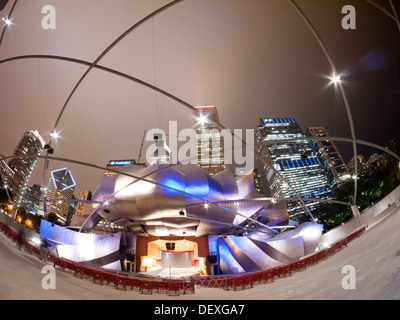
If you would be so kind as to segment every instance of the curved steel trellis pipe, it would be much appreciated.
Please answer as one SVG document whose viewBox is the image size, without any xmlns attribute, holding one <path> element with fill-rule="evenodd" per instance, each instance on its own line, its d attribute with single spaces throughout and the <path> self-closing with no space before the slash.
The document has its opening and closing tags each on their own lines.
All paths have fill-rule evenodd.
<svg viewBox="0 0 400 320">
<path fill-rule="evenodd" d="M 396 18 L 396 22 L 400 32 L 400 23 L 398 15 L 394 6 L 392 0 L 389 0 L 389 2 L 391 6 L 393 13 L 394 17 Z"/>
<path fill-rule="evenodd" d="M 169 93 L 160 88 L 130 75 L 101 65 L 96 65 L 94 68 L 101 70 L 132 81 L 158 92 L 183 105 L 189 108 L 193 111 L 195 111 L 194 107 L 188 103 Z M 6 63 L 19 60 L 32 59 L 47 59 L 58 60 L 90 66 L 91 62 L 79 59 L 62 56 L 50 55 L 35 55 L 25 55 L 12 57 L 0 60 L 0 64 Z M 353 142 L 353 139 L 344 137 L 334 137 L 328 136 L 326 137 L 306 137 L 280 140 L 266 141 L 259 143 L 256 142 L 255 145 L 268 145 L 277 143 L 281 143 L 304 140 L 328 140 L 346 142 Z M 393 156 L 398 160 L 400 160 L 400 156 L 386 148 L 374 143 L 364 140 L 356 139 L 356 144 L 366 145 L 383 151 Z"/>
<path fill-rule="evenodd" d="M 158 92 L 183 105 L 189 108 L 193 111 L 195 111 L 194 107 L 188 103 L 169 93 L 160 88 L 130 75 L 101 65 L 96 65 L 94 68 L 101 70 L 132 81 Z M 65 61 L 89 66 L 91 62 L 79 59 L 62 56 L 50 55 L 24 55 L 22 56 L 16 56 L 0 60 L 0 64 L 19 60 L 32 59 L 49 59 Z M 255 145 L 266 145 L 296 141 L 305 140 L 328 140 L 346 142 L 353 142 L 353 139 L 344 137 L 335 137 L 327 136 L 325 137 L 305 137 L 288 139 L 280 140 L 266 141 L 258 143 L 256 141 Z M 356 144 L 366 145 L 383 151 L 393 156 L 398 160 L 400 160 L 400 156 L 388 149 L 377 144 L 364 140 L 356 139 Z"/>
<path fill-rule="evenodd" d="M 70 100 L 77 89 L 84 79 L 88 74 L 109 51 L 117 44 L 130 33 L 145 22 L 151 18 L 183 0 L 178 0 L 172 2 L 157 10 L 147 16 L 130 28 L 119 37 L 110 45 L 100 55 L 89 67 L 84 74 L 77 83 L 65 102 L 61 111 L 58 117 L 54 127 L 53 132 L 54 133 L 57 126 Z M 292 190 L 299 201 L 305 212 L 309 214 L 312 220 L 314 219 L 310 211 L 306 205 L 301 198 L 293 188 L 279 173 L 276 169 L 270 166 L 262 156 L 253 150 L 251 150 L 256 157 L 264 164 L 272 170 L 282 181 L 286 182 L 290 189 Z M 175 100 L 183 104 L 187 107 L 193 111 L 197 110 L 192 106 L 173 96 L 164 91 L 162 93 Z M 220 130 L 227 129 L 222 124 L 216 121 L 210 121 L 210 122 L 217 126 Z M 332 60 L 328 58 L 333 66 L 334 71 L 335 68 Z M 243 147 L 246 147 L 246 143 L 242 140 Z M 324 50 L 328 57 L 329 57 L 326 50 Z M 50 142 L 52 141 L 53 137 L 51 137 Z M 342 90 L 342 94 L 344 97 L 344 93 Z M 305 18 L 304 14 L 301 15 Z M 322 45 L 323 49 L 324 49 L 323 43 Z M 157 91 L 161 92 L 160 90 Z"/>
<path fill-rule="evenodd" d="M 11 19 L 11 16 L 13 12 L 18 1 L 19 0 L 15 0 L 12 7 L 11 8 L 7 18 L 10 22 Z M 0 39 L 0 48 L 5 34 L 5 32 L 8 26 L 9 27 L 6 23 L 6 25 L 4 25 Z"/>
<path fill-rule="evenodd" d="M 149 14 L 138 22 L 128 29 L 109 45 L 96 59 L 89 67 L 78 81 L 65 102 L 58 116 L 53 129 L 53 133 L 55 132 L 59 122 L 71 98 L 82 82 L 90 72 L 100 61 L 107 53 L 111 50 L 123 39 L 129 34 L 147 21 L 164 11 L 177 4 L 185 0 L 175 0 Z"/>
<path fill-rule="evenodd" d="M 305 14 L 297 4 L 294 0 L 288 0 L 306 24 L 314 36 L 321 48 L 327 59 L 329 63 L 334 76 L 339 75 L 335 64 L 333 60 L 321 38 L 312 24 Z M 351 131 L 351 135 L 353 142 L 353 147 L 354 159 L 357 159 L 357 150 L 356 137 L 355 133 L 354 124 L 350 108 L 347 96 L 343 87 L 343 84 L 339 80 L 338 84 L 345 106 L 350 126 Z M 354 188 L 353 204 L 356 204 L 357 188 L 357 179 L 355 179 Z M 357 161 L 354 161 L 354 166 L 355 174 L 356 176 L 358 172 L 358 168 Z"/>
<path fill-rule="evenodd" d="M 50 145 L 56 133 L 56 129 L 60 120 L 72 97 L 80 85 L 93 68 L 97 65 L 102 58 L 123 39 L 129 34 L 140 26 L 144 23 L 162 12 L 175 5 L 185 0 L 175 0 L 160 8 L 154 11 L 148 15 L 132 26 L 128 29 L 115 40 L 96 58 L 94 62 L 91 63 L 89 67 L 81 77 L 78 81 L 69 95 L 66 100 L 57 118 L 54 126 L 52 132 L 48 145 Z M 47 158 L 45 161 L 43 172 L 43 176 L 45 176 L 46 169 L 47 163 Z M 48 149 L 45 156 L 48 157 Z M 44 179 L 42 182 L 42 186 L 43 188 Z"/>
<path fill-rule="evenodd" d="M 98 65 L 93 67 L 125 78 L 140 84 L 158 92 L 168 97 L 182 105 L 186 107 L 193 112 L 197 110 L 194 106 L 167 92 L 157 87 L 139 79 L 118 71 L 105 67 Z M 314 217 L 302 199 L 298 194 L 294 188 L 280 174 L 277 170 L 266 161 L 262 155 L 255 151 L 256 150 L 251 149 L 252 154 L 257 158 L 265 165 L 275 173 L 282 181 L 286 183 L 293 192 L 295 196 L 298 200 L 305 213 L 309 215 L 314 222 Z M 19 56 L 6 59 L 0 61 L 0 64 L 3 63 L 21 59 L 39 58 L 43 58 L 60 60 L 87 65 L 91 63 L 83 60 L 59 56 L 39 55 L 27 55 L 25 56 Z M 211 119 L 207 120 L 221 130 L 228 129 L 225 127 L 221 123 Z M 242 143 L 243 148 L 250 148 L 246 146 L 246 142 L 240 138 L 238 138 Z M 237 138 L 231 130 L 232 137 Z"/>
<path fill-rule="evenodd" d="M 15 158 L 23 159 L 28 158 L 37 158 L 49 160 L 60 161 L 81 165 L 98 169 L 110 171 L 116 173 L 132 178 L 137 179 L 130 183 L 119 190 L 115 192 L 102 202 L 103 203 L 111 197 L 125 188 L 139 181 L 143 181 L 177 192 L 184 194 L 185 196 L 189 196 L 202 201 L 202 203 L 206 203 L 210 205 L 214 203 L 196 195 L 191 194 L 181 190 L 173 188 L 158 182 L 147 179 L 146 178 L 156 173 L 167 169 L 172 167 L 177 164 L 167 166 L 153 171 L 142 177 L 115 170 L 108 168 L 103 167 L 90 163 L 64 158 L 48 156 L 26 155 L 14 155 L 12 156 L 1 157 L 0 160 L 5 160 Z M 270 230 L 270 227 L 256 220 L 246 216 L 229 208 L 222 206 L 218 206 L 224 210 L 232 212 L 244 218 L 248 219 L 257 224 Z M 271 229 L 275 233 L 277 233 L 275 230 Z M 41 202 L 48 202 L 45 200 Z"/>
<path fill-rule="evenodd" d="M 396 22 L 399 28 L 399 32 L 400 30 L 400 21 L 396 11 L 392 2 L 392 0 L 389 0 L 393 13 L 393 14 L 388 11 L 387 9 L 380 5 L 376 3 L 371 0 L 366 0 L 366 1 L 375 7 L 380 10 Z"/>
</svg>

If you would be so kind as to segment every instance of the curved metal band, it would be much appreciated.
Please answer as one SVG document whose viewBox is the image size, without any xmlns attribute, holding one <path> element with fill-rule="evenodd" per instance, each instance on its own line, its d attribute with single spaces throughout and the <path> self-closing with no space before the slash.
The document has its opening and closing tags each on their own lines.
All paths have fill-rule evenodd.
<svg viewBox="0 0 400 320">
<path fill-rule="evenodd" d="M 11 18 L 11 16 L 18 1 L 19 0 L 15 0 L 11 9 L 10 10 L 9 14 L 7 19 L 10 20 Z M 5 34 L 6 28 L 7 30 L 7 26 L 6 24 L 3 28 L 2 33 L 0 39 L 0 48 Z"/>
<path fill-rule="evenodd" d="M 69 95 L 63 106 L 55 123 L 53 130 L 55 132 L 59 122 L 68 104 L 73 95 L 80 85 L 85 78 L 90 72 L 108 52 L 113 48 L 123 39 L 129 34 L 140 26 L 144 23 L 162 12 L 175 5 L 185 0 L 175 0 L 160 8 L 156 10 L 142 19 L 127 30 L 122 34 L 102 52 L 92 64 L 89 67 L 79 80 Z"/>
<path fill-rule="evenodd" d="M 197 110 L 194 106 L 163 90 L 155 86 L 143 81 L 139 79 L 118 71 L 103 66 L 95 65 L 94 68 L 115 74 L 115 75 L 120 76 L 140 84 L 158 92 L 168 97 L 191 110 L 193 113 Z M 301 198 L 290 184 L 281 176 L 277 170 L 266 161 L 263 156 L 254 150 L 252 148 L 250 151 L 266 166 L 274 172 L 282 181 L 286 183 L 293 192 L 296 197 L 299 201 L 302 207 L 306 214 L 310 215 L 311 219 L 314 220 L 314 217 Z M 5 59 L 0 61 L 0 64 L 3 63 L 21 59 L 40 58 L 62 60 L 70 62 L 83 64 L 88 65 L 91 63 L 86 61 L 72 58 L 58 56 L 40 55 L 29 55 L 25 56 L 21 56 Z M 221 130 L 228 129 L 219 122 L 210 119 L 209 122 L 215 125 L 219 129 Z M 232 131 L 231 132 L 232 136 L 242 142 L 242 146 L 247 149 L 246 143 L 243 139 L 236 137 Z"/>
<path fill-rule="evenodd" d="M 126 187 L 131 185 L 139 181 L 143 181 L 160 186 L 160 187 L 184 194 L 184 195 L 192 197 L 202 201 L 202 203 L 208 203 L 209 205 L 213 205 L 213 203 L 201 197 L 168 186 L 158 182 L 147 179 L 146 178 L 151 175 L 158 172 L 165 170 L 176 165 L 169 165 L 163 168 L 153 171 L 142 177 L 137 176 L 108 168 L 103 167 L 90 163 L 75 160 L 64 158 L 48 156 L 49 155 L 44 156 L 28 155 L 23 156 L 17 155 L 10 156 L 2 157 L 1 156 L 0 160 L 4 161 L 5 160 L 15 158 L 23 159 L 28 158 L 38 158 L 47 160 L 62 161 L 94 168 L 97 169 L 105 170 L 120 174 L 128 177 L 136 179 L 127 185 L 123 188 L 115 192 L 109 197 L 105 201 L 109 199 L 112 196 L 119 192 Z M 268 226 L 258 221 L 248 217 L 244 215 L 229 208 L 222 206 L 218 206 L 227 211 L 232 212 L 242 217 L 250 220 L 259 225 L 268 229 L 270 229 Z M 275 234 L 276 230 L 271 229 Z M 48 202 L 46 200 L 42 202 Z"/>
<path fill-rule="evenodd" d="M 334 75 L 338 75 L 336 67 L 334 62 L 326 47 L 321 38 L 312 24 L 305 14 L 297 4 L 294 0 L 288 0 L 292 5 L 305 23 L 314 36 L 320 46 L 330 65 L 332 71 Z M 355 133 L 354 124 L 350 108 L 346 93 L 345 92 L 342 83 L 339 81 L 338 85 L 344 102 L 349 122 L 351 131 L 351 135 L 353 140 L 353 147 L 354 159 L 357 159 L 357 150 L 356 137 Z M 357 186 L 357 179 L 355 179 L 354 188 L 353 204 L 356 204 Z M 355 161 L 354 164 L 355 175 L 357 175 L 358 170 L 357 161 Z"/>
</svg>

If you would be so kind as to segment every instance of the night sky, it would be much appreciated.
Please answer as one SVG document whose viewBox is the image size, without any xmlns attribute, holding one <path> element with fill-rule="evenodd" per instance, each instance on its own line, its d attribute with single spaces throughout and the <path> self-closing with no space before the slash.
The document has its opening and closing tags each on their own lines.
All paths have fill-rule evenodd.
<svg viewBox="0 0 400 320">
<path fill-rule="evenodd" d="M 231 129 L 256 128 L 261 117 L 294 117 L 304 130 L 309 126 L 324 126 L 332 136 L 351 137 L 345 106 L 337 88 L 329 84 L 330 66 L 315 38 L 287 0 L 188 0 L 180 3 L 147 22 L 125 38 L 101 60 L 99 64 L 131 75 L 156 86 L 193 105 L 216 105 L 221 123 Z M 391 138 L 399 138 L 400 104 L 400 31 L 396 22 L 366 1 L 338 0 L 297 0 L 299 5 L 318 31 L 342 76 L 354 121 L 356 138 L 383 145 Z M 144 131 L 155 128 L 168 129 L 168 121 L 177 120 L 179 130 L 193 125 L 192 113 L 175 101 L 138 84 L 99 70 L 92 70 L 73 96 L 59 123 L 60 138 L 53 143 L 54 155 L 104 166 L 112 159 L 137 159 Z M 168 2 L 159 0 L 52 0 L 19 0 L 12 15 L 12 24 L 6 31 L 0 50 L 0 60 L 21 55 L 40 54 L 63 56 L 93 62 L 105 48 L 136 22 Z M 62 107 L 71 91 L 88 66 L 43 58 L 19 60 L 0 64 L 0 152 L 9 156 L 26 130 L 37 129 L 47 141 Z M 61 162 L 50 162 L 50 169 L 69 167 L 78 184 L 76 194 L 82 188 L 96 189 L 103 172 Z M 344 15 L 341 11 L 344 5 L 353 5 L 356 10 L 356 30 L 344 30 L 340 24 Z M 42 29 L 42 6 L 52 4 L 56 10 L 56 29 Z M 352 156 L 352 144 L 336 143 L 347 162 Z M 41 182 L 43 162 L 39 161 L 29 185 Z M 14 1 L 10 1 L 0 14 L 0 18 L 6 17 Z M 359 153 L 368 155 L 377 150 L 359 146 Z M 389 1 L 375 1 L 390 10 Z M 400 10 L 399 2 L 394 0 L 398 14 Z M 142 160 L 149 143 L 145 143 Z"/>
</svg>

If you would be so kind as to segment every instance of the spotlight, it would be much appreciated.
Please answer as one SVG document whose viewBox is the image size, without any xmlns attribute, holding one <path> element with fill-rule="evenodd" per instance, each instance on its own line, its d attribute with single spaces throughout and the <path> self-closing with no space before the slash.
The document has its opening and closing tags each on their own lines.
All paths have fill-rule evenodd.
<svg viewBox="0 0 400 320">
<path fill-rule="evenodd" d="M 59 133 L 58 133 L 54 131 L 55 132 L 51 133 L 51 138 L 58 139 L 59 137 Z"/>
<path fill-rule="evenodd" d="M 203 125 L 207 122 L 207 117 L 203 115 L 201 115 L 197 118 L 197 122 Z"/>
<path fill-rule="evenodd" d="M 3 20 L 4 22 L 7 26 L 9 26 L 13 23 L 12 22 L 10 19 L 6 18 L 2 18 L 2 22 Z"/>
<path fill-rule="evenodd" d="M 337 84 L 338 83 L 342 80 L 341 79 L 340 75 L 333 74 L 330 78 L 331 79 L 331 83 Z"/>
</svg>

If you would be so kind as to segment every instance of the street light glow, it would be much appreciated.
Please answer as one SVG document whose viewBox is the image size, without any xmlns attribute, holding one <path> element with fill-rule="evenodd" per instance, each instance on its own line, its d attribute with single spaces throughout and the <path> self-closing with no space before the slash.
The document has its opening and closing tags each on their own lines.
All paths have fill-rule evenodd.
<svg viewBox="0 0 400 320">
<path fill-rule="evenodd" d="M 55 132 L 51 133 L 51 138 L 58 139 L 59 137 L 59 133 L 58 133 L 54 131 Z"/>
<path fill-rule="evenodd" d="M 340 75 L 333 74 L 330 78 L 331 79 L 331 83 L 337 84 L 338 83 L 342 80 L 341 79 Z"/>
<path fill-rule="evenodd" d="M 207 122 L 207 117 L 203 115 L 202 115 L 197 118 L 197 122 L 203 125 Z"/>
<path fill-rule="evenodd" d="M 2 18 L 2 19 L 7 26 L 9 26 L 13 23 L 12 22 L 10 19 L 6 18 Z"/>
</svg>

